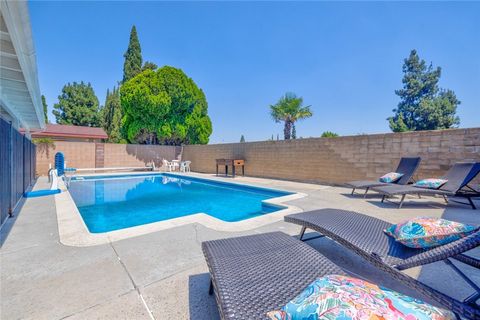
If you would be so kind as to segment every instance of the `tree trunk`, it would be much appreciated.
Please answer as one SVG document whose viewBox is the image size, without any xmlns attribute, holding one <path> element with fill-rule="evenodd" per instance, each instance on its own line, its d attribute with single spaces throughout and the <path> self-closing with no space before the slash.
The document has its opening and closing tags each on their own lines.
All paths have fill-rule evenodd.
<svg viewBox="0 0 480 320">
<path fill-rule="evenodd" d="M 285 140 L 289 140 L 291 137 L 291 126 L 292 124 L 290 120 L 285 120 L 284 131 L 284 138 Z"/>
<path fill-rule="evenodd" d="M 153 133 L 149 133 L 149 143 L 147 144 L 152 145 L 154 144 L 154 135 Z"/>
</svg>

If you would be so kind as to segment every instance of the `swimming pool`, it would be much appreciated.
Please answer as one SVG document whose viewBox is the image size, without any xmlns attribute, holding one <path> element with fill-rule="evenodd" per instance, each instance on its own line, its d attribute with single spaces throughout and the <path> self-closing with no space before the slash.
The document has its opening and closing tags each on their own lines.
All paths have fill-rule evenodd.
<svg viewBox="0 0 480 320">
<path fill-rule="evenodd" d="M 87 227 L 91 233 L 100 233 L 127 228 L 199 213 L 204 213 L 227 222 L 235 222 L 256 217 L 277 211 L 284 208 L 261 202 L 264 200 L 293 194 L 289 192 L 208 180 L 190 177 L 183 177 L 167 174 L 148 174 L 144 175 L 127 175 L 105 176 L 79 177 L 72 178 L 69 184 L 69 191 Z"/>
</svg>

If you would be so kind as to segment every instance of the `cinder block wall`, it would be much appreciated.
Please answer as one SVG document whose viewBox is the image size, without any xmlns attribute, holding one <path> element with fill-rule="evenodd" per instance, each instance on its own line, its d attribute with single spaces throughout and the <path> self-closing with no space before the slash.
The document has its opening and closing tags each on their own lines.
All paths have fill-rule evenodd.
<svg viewBox="0 0 480 320">
<path fill-rule="evenodd" d="M 37 150 L 36 165 L 37 175 L 44 175 L 48 174 L 49 164 L 54 165 L 54 157 L 57 152 L 61 152 L 64 154 L 68 167 L 83 168 L 90 168 L 95 167 L 95 143 L 85 142 L 75 142 L 57 141 L 51 147 L 41 144 L 37 145 Z"/>
<path fill-rule="evenodd" d="M 131 167 L 147 165 L 154 161 L 156 167 L 161 167 L 163 159 L 171 160 L 176 159 L 182 147 L 169 146 L 151 145 L 119 144 L 104 144 L 104 167 Z"/>
<path fill-rule="evenodd" d="M 331 138 L 314 138 L 285 141 L 271 141 L 208 145 L 193 145 L 184 147 L 182 159 L 192 161 L 191 167 L 193 171 L 209 173 L 215 173 L 215 158 L 240 158 L 246 160 L 245 169 L 247 175 L 261 177 L 336 184 L 358 179 L 376 179 L 383 174 L 394 170 L 401 156 L 419 156 L 423 158 L 416 178 L 441 176 L 454 162 L 470 160 L 480 161 L 480 128 L 434 131 L 365 135 Z M 54 154 L 60 151 L 64 153 L 69 167 L 83 168 L 104 167 L 144 166 L 154 162 L 159 168 L 163 158 L 170 160 L 177 158 L 181 151 L 181 147 L 144 145 L 106 144 L 59 141 L 47 150 L 44 146 L 37 146 L 37 174 L 43 175 L 47 173 L 49 163 L 54 163 Z"/>
<path fill-rule="evenodd" d="M 329 138 L 314 138 L 285 141 L 269 141 L 244 143 L 206 145 L 193 145 L 184 147 L 183 159 L 192 161 L 191 167 L 194 172 L 215 173 L 215 158 L 240 158 L 246 160 L 245 169 L 246 175 L 261 177 L 336 184 L 351 180 L 364 179 L 376 179 L 380 176 L 395 169 L 401 156 L 419 156 L 423 158 L 416 178 L 434 177 L 441 176 L 454 163 L 458 161 L 475 160 L 480 162 L 480 128 L 432 131 L 364 135 Z"/>
<path fill-rule="evenodd" d="M 56 152 L 63 152 L 68 167 L 83 168 L 108 167 L 131 167 L 144 166 L 148 165 L 153 161 L 157 167 L 160 167 L 164 158 L 168 160 L 176 159 L 181 150 L 181 147 L 169 146 L 145 145 L 133 145 L 102 143 L 57 141 L 49 149 L 44 145 L 37 146 L 37 175 L 46 175 L 48 172 L 49 164 L 54 164 L 54 157 Z"/>
</svg>

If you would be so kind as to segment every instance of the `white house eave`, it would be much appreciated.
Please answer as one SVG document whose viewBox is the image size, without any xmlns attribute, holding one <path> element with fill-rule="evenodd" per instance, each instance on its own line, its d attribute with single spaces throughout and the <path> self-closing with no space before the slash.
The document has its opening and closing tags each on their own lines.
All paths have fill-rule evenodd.
<svg viewBox="0 0 480 320">
<path fill-rule="evenodd" d="M 45 122 L 38 79 L 38 74 L 36 62 L 36 57 L 31 28 L 29 15 L 28 6 L 26 1 L 12 1 L 0 0 L 1 16 L 5 25 L 0 32 L 0 82 L 0 101 L 4 109 L 19 121 L 22 126 L 27 129 L 45 128 Z"/>
</svg>

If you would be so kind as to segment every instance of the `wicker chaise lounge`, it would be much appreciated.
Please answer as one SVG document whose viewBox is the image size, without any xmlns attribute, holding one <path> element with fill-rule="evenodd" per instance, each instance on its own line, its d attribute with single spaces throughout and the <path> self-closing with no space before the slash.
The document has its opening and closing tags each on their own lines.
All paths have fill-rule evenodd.
<svg viewBox="0 0 480 320">
<path fill-rule="evenodd" d="M 453 165 L 447 173 L 441 178 L 448 180 L 444 185 L 437 189 L 430 189 L 404 185 L 397 185 L 379 186 L 371 188 L 373 190 L 383 195 L 382 202 L 384 202 L 386 198 L 400 195 L 401 199 L 399 203 L 399 208 L 401 208 L 405 199 L 406 195 L 428 195 L 432 196 L 437 195 L 443 196 L 446 202 L 448 202 L 448 197 L 459 197 L 466 198 L 470 206 L 474 209 L 476 208 L 472 198 L 480 197 L 480 191 L 478 191 L 468 185 L 480 172 L 480 162 L 460 162 Z M 466 204 L 468 203 L 459 202 Z"/>
<path fill-rule="evenodd" d="M 330 274 L 346 275 L 343 270 L 310 246 L 282 232 L 274 232 L 262 234 L 203 242 L 202 247 L 211 276 L 210 294 L 215 293 L 217 303 L 221 319 L 249 320 L 254 319 L 267 319 L 266 312 L 279 309 L 296 296 L 317 278 Z"/>
<path fill-rule="evenodd" d="M 402 157 L 395 172 L 404 174 L 399 180 L 391 183 L 386 183 L 378 181 L 371 180 L 367 180 L 353 181 L 345 183 L 345 185 L 352 188 L 351 194 L 353 195 L 356 189 L 365 189 L 364 197 L 368 193 L 369 189 L 373 187 L 382 186 L 393 184 L 404 185 L 408 184 L 412 179 L 421 161 L 421 157 Z"/>
<path fill-rule="evenodd" d="M 380 269 L 388 273 L 394 278 L 429 297 L 462 316 L 472 319 L 480 319 L 480 308 L 477 303 L 480 298 L 480 287 L 474 283 L 451 262 L 450 257 L 476 268 L 480 269 L 480 260 L 464 254 L 466 252 L 480 245 L 480 230 L 466 237 L 451 243 L 433 248 L 429 250 L 409 248 L 395 241 L 384 233 L 385 229 L 392 225 L 388 222 L 369 216 L 354 212 L 336 209 L 322 209 L 287 216 L 283 219 L 287 222 L 301 225 L 300 239 L 302 239 L 307 228 L 319 232 L 322 236 L 326 236 L 358 254 Z M 461 302 L 428 286 L 400 271 L 432 263 L 443 260 L 449 266 L 474 289 L 475 293 Z"/>
</svg>

